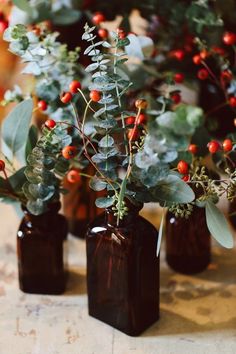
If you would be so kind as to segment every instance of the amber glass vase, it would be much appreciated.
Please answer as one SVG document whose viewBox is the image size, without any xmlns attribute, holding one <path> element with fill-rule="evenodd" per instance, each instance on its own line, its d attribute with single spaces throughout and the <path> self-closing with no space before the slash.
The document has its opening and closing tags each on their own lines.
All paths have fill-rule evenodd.
<svg viewBox="0 0 236 354">
<path fill-rule="evenodd" d="M 60 203 L 52 203 L 50 207 L 49 211 L 41 215 L 37 216 L 30 214 L 27 209 L 23 207 L 24 216 L 21 222 L 17 235 L 17 247 L 18 261 L 19 281 L 20 289 L 27 293 L 50 294 L 59 294 L 63 293 L 65 289 L 66 275 L 63 259 L 63 250 L 67 237 L 67 223 L 65 217 L 58 214 L 60 207 Z"/>
<path fill-rule="evenodd" d="M 63 208 L 64 214 L 67 219 L 69 226 L 69 231 L 75 236 L 81 238 L 85 238 L 85 237 L 89 222 L 91 222 L 98 215 L 103 211 L 95 206 L 95 201 L 98 196 L 102 196 L 100 194 L 92 190 L 89 185 L 89 178 L 81 175 L 80 181 L 72 184 L 65 180 L 64 183 L 64 187 L 69 191 L 64 197 L 63 204 Z M 83 172 L 89 175 L 94 175 L 93 167 L 88 166 Z"/>
<path fill-rule="evenodd" d="M 194 274 L 205 270 L 210 262 L 211 258 L 211 243 L 210 234 L 207 227 L 205 217 L 205 208 L 199 208 L 195 206 L 191 215 L 188 219 L 182 218 L 177 218 L 168 211 L 166 218 L 166 260 L 169 266 L 176 271 L 185 274 Z"/>
<path fill-rule="evenodd" d="M 134 207 L 117 227 L 117 219 L 113 214 L 111 210 L 107 210 L 94 221 L 89 227 L 86 238 L 87 254 L 87 280 L 88 292 L 89 314 L 98 319 L 129 335 L 134 336 L 139 335 L 159 318 L 159 258 L 156 257 L 156 248 L 158 235 L 156 230 L 152 224 L 139 215 L 140 208 Z"/>
<path fill-rule="evenodd" d="M 233 200 L 233 201 L 229 203 L 229 219 L 234 229 L 236 229 L 236 199 Z"/>
</svg>

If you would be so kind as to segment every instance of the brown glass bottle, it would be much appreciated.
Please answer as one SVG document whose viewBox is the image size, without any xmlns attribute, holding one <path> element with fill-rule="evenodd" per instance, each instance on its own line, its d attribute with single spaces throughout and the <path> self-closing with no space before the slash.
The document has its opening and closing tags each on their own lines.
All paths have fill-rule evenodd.
<svg viewBox="0 0 236 354">
<path fill-rule="evenodd" d="M 231 202 L 229 204 L 229 218 L 230 222 L 235 230 L 236 228 L 236 198 Z"/>
<path fill-rule="evenodd" d="M 116 219 L 111 210 L 107 210 L 102 215 L 98 216 L 95 220 L 89 227 L 86 238 L 87 254 L 87 280 L 88 292 L 89 314 L 98 319 L 129 335 L 134 336 L 138 335 L 159 319 L 159 258 L 156 257 L 156 250 L 158 234 L 153 225 L 139 215 L 140 208 L 133 207 L 117 228 Z"/>
<path fill-rule="evenodd" d="M 60 203 L 54 203 L 50 205 L 50 210 L 42 215 L 36 216 L 29 213 L 26 208 L 23 208 L 24 216 L 21 222 L 17 235 L 17 245 L 18 263 L 19 281 L 20 289 L 26 293 L 49 294 L 60 294 L 64 292 L 65 288 L 66 275 L 63 260 L 63 243 L 66 242 L 67 234 L 67 223 L 65 217 L 58 214 L 60 207 Z"/>
<path fill-rule="evenodd" d="M 89 185 L 89 178 L 81 175 L 80 181 L 72 184 L 65 180 L 64 183 L 64 187 L 69 191 L 64 197 L 63 204 L 63 208 L 64 214 L 67 219 L 70 233 L 80 238 L 85 238 L 86 233 L 89 222 L 94 219 L 97 215 L 101 214 L 102 210 L 96 207 L 95 202 L 96 198 L 101 195 L 93 190 L 92 191 Z M 88 167 L 83 172 L 89 175 L 94 175 L 94 171 L 92 167 Z"/>
<path fill-rule="evenodd" d="M 195 206 L 189 219 L 181 218 L 176 218 L 172 213 L 168 212 L 166 218 L 166 260 L 169 266 L 176 271 L 185 274 L 194 274 L 205 270 L 210 262 L 211 258 L 211 243 L 210 234 L 207 227 L 205 215 L 205 208 L 199 208 Z"/>
</svg>

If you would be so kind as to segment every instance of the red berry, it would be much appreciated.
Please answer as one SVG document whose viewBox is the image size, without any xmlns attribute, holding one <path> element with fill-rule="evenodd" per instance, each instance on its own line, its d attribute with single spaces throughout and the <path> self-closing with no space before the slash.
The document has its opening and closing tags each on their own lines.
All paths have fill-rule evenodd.
<svg viewBox="0 0 236 354">
<path fill-rule="evenodd" d="M 234 108 L 236 107 L 236 96 L 233 96 L 229 98 L 229 105 Z"/>
<path fill-rule="evenodd" d="M 208 51 L 206 49 L 202 50 L 199 54 L 201 59 L 204 60 L 210 55 Z"/>
<path fill-rule="evenodd" d="M 140 114 L 138 118 L 137 123 L 139 125 L 148 123 L 147 122 L 147 116 L 144 114 Z"/>
<path fill-rule="evenodd" d="M 196 144 L 190 144 L 188 148 L 188 151 L 193 154 L 196 154 L 198 150 L 198 148 Z"/>
<path fill-rule="evenodd" d="M 212 140 L 214 141 L 209 142 L 207 146 L 210 153 L 214 154 L 215 153 L 218 151 L 219 151 L 220 147 L 220 145 L 218 141 Z"/>
<path fill-rule="evenodd" d="M 80 180 L 80 175 L 78 171 L 74 170 L 70 170 L 67 175 L 68 176 L 66 176 L 69 183 L 78 183 Z"/>
<path fill-rule="evenodd" d="M 232 32 L 225 32 L 223 36 L 223 42 L 227 45 L 232 45 L 236 44 L 236 34 Z"/>
<path fill-rule="evenodd" d="M 230 82 L 232 80 L 233 76 L 231 72 L 227 70 L 225 70 L 221 72 L 221 79 L 226 82 Z"/>
<path fill-rule="evenodd" d="M 128 135 L 128 140 L 132 141 L 136 141 L 139 137 L 139 131 L 136 127 L 134 128 L 129 130 Z"/>
<path fill-rule="evenodd" d="M 126 123 L 126 125 L 130 125 L 135 123 L 135 117 L 134 116 L 130 116 L 128 117 L 127 117 L 125 121 Z"/>
<path fill-rule="evenodd" d="M 107 39 L 109 34 L 108 30 L 106 29 L 100 28 L 98 31 L 98 35 L 103 39 Z"/>
<path fill-rule="evenodd" d="M 146 109 L 148 105 L 147 101 L 144 99 L 137 99 L 135 102 L 135 107 L 139 109 Z"/>
<path fill-rule="evenodd" d="M 5 170 L 5 162 L 2 160 L 0 160 L 0 172 Z"/>
<path fill-rule="evenodd" d="M 231 139 L 226 139 L 223 141 L 223 145 L 222 143 L 224 151 L 227 152 L 231 151 L 233 147 L 233 144 Z"/>
<path fill-rule="evenodd" d="M 118 28 L 117 31 L 117 32 L 119 39 L 125 39 L 126 37 L 126 32 L 122 29 Z"/>
<path fill-rule="evenodd" d="M 54 120 L 50 119 L 49 119 L 45 122 L 45 126 L 50 129 L 52 129 L 56 126 L 56 122 Z"/>
<path fill-rule="evenodd" d="M 198 78 L 201 80 L 206 80 L 209 76 L 209 74 L 207 70 L 203 68 L 204 69 L 200 69 L 197 74 Z"/>
<path fill-rule="evenodd" d="M 177 169 L 179 173 L 184 174 L 184 175 L 188 173 L 189 169 L 189 167 L 188 163 L 183 160 L 180 160 L 177 165 Z"/>
<path fill-rule="evenodd" d="M 213 46 L 212 49 L 213 52 L 221 56 L 224 56 L 225 54 L 225 50 L 222 48 L 217 46 Z"/>
<path fill-rule="evenodd" d="M 67 146 L 63 148 L 62 152 L 62 156 L 66 159 L 68 160 L 74 158 L 76 155 L 78 151 L 76 147 L 74 146 Z"/>
<path fill-rule="evenodd" d="M 101 95 L 100 91 L 94 90 L 93 89 L 90 93 L 90 98 L 93 102 L 97 102 L 101 100 Z"/>
<path fill-rule="evenodd" d="M 41 99 L 38 103 L 38 108 L 43 111 L 47 110 L 48 105 L 47 105 L 46 101 L 42 100 Z"/>
<path fill-rule="evenodd" d="M 182 180 L 186 182 L 188 182 L 190 180 L 190 176 L 187 174 L 183 176 L 182 175 Z"/>
<path fill-rule="evenodd" d="M 100 23 L 105 21 L 105 17 L 101 12 L 97 12 L 92 18 L 92 22 L 96 25 L 99 25 Z"/>
<path fill-rule="evenodd" d="M 185 56 L 185 52 L 181 49 L 177 49 L 179 50 L 176 50 L 171 53 L 171 57 L 172 56 L 179 61 L 182 61 L 183 60 Z"/>
<path fill-rule="evenodd" d="M 194 55 L 192 59 L 194 64 L 196 65 L 200 65 L 202 60 L 200 56 L 201 55 L 195 55 L 195 57 Z"/>
<path fill-rule="evenodd" d="M 181 101 L 181 95 L 178 93 L 173 93 L 175 94 L 171 94 L 171 99 L 175 104 L 179 104 Z"/>
<path fill-rule="evenodd" d="M 61 96 L 60 98 L 61 102 L 65 104 L 70 102 L 71 101 L 73 96 L 72 96 L 71 92 L 64 92 Z"/>
<path fill-rule="evenodd" d="M 174 81 L 177 83 L 182 83 L 184 80 L 184 74 L 180 73 L 176 73 L 174 76 Z"/>
<path fill-rule="evenodd" d="M 7 29 L 9 25 L 8 21 L 4 20 L 2 21 L 0 21 L 0 33 L 2 34 L 6 29 L 6 27 Z"/>
<path fill-rule="evenodd" d="M 74 80 L 70 83 L 69 88 L 71 93 L 74 94 L 78 93 L 78 89 L 81 89 L 81 83 L 79 81 L 75 80 Z"/>
</svg>

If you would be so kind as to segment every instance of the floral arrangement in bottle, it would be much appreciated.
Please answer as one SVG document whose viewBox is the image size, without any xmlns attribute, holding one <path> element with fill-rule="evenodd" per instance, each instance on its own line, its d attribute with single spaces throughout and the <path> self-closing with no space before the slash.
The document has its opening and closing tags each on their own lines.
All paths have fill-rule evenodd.
<svg viewBox="0 0 236 354">
<path fill-rule="evenodd" d="M 60 198 L 59 195 L 63 191 L 61 184 L 63 177 L 69 168 L 67 160 L 61 156 L 61 149 L 71 143 L 72 139 L 68 132 L 60 126 L 55 126 L 55 122 L 50 119 L 46 121 L 39 138 L 37 128 L 33 125 L 30 126 L 33 109 L 33 100 L 28 98 L 17 105 L 5 119 L 2 125 L 2 142 L 0 166 L 1 173 L 0 182 L 0 196 L 2 202 L 13 203 L 17 202 L 26 207 L 29 212 L 34 215 L 39 215 L 45 213 L 48 209 L 48 204 L 58 202 Z"/>
<path fill-rule="evenodd" d="M 111 33 L 113 40 L 112 45 L 106 41 L 95 42 L 94 27 L 86 26 L 83 38 L 89 45 L 84 54 L 90 55 L 92 63 L 85 69 L 92 74 L 92 82 L 90 86 L 90 100 L 85 99 L 87 104 L 82 120 L 77 113 L 77 124 L 76 128 L 83 141 L 83 154 L 95 168 L 96 174 L 92 177 L 90 182 L 91 188 L 98 191 L 106 190 L 106 196 L 96 200 L 96 206 L 103 208 L 111 208 L 117 219 L 117 224 L 128 212 L 126 199 L 134 203 L 157 202 L 164 207 L 168 207 L 182 215 L 187 216 L 191 213 L 191 203 L 203 203 L 206 207 L 206 215 L 208 227 L 215 238 L 227 247 L 232 247 L 232 237 L 223 214 L 216 208 L 215 203 L 222 190 L 221 179 L 214 180 L 207 174 L 200 158 L 194 158 L 197 148 L 196 144 L 190 144 L 192 135 L 204 123 L 203 112 L 200 108 L 182 104 L 173 110 L 172 100 L 165 96 L 158 100 L 159 110 L 147 110 L 148 102 L 144 99 L 135 99 L 135 111 L 128 111 L 123 108 L 125 103 L 125 94 L 132 84 L 124 70 L 124 64 L 127 60 L 126 54 L 122 48 L 129 44 L 129 38 L 120 35 L 120 31 Z M 96 140 L 96 146 L 85 133 L 84 128 L 89 110 L 93 112 L 94 124 L 95 131 L 92 138 Z M 101 47 L 109 48 L 106 54 L 101 51 Z M 221 227 L 222 235 L 214 224 Z M 193 191 L 199 189 L 195 199 Z M 70 98 L 64 102 L 70 104 Z M 150 112 L 149 119 L 145 112 Z M 93 152 L 88 152 L 88 145 Z M 231 178 L 226 183 L 230 186 Z M 157 115 L 154 120 L 151 115 Z M 183 199 L 190 199 L 187 203 Z M 76 148 L 72 146 L 67 149 Z"/>
</svg>

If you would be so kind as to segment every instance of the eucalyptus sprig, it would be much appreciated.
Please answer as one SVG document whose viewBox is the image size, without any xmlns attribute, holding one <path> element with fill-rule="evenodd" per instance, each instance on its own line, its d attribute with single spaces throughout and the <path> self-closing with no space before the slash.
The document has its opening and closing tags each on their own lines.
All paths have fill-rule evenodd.
<svg viewBox="0 0 236 354">
<path fill-rule="evenodd" d="M 29 29 L 21 24 L 9 27 L 4 33 L 4 39 L 9 43 L 9 50 L 16 55 L 20 57 L 22 62 L 26 64 L 22 72 L 24 74 L 30 74 L 34 76 L 35 80 L 35 87 L 32 92 L 37 96 L 40 101 L 45 101 L 45 107 L 43 112 L 50 115 L 53 119 L 60 120 L 72 120 L 73 113 L 71 108 L 63 106 L 59 98 L 60 93 L 68 88 L 72 79 L 84 76 L 82 67 L 78 64 L 79 52 L 79 47 L 73 51 L 69 51 L 66 45 L 62 44 L 57 40 L 59 32 L 50 32 L 47 28 L 39 27 L 37 32 L 35 29 Z M 17 88 L 11 92 L 7 91 L 4 98 L 4 104 L 9 102 L 23 100 L 23 93 Z"/>
<path fill-rule="evenodd" d="M 27 200 L 26 208 L 33 214 L 38 215 L 44 213 L 47 209 L 47 205 L 55 200 L 58 200 L 60 191 L 64 191 L 61 188 L 61 183 L 62 179 L 68 170 L 69 168 L 69 163 L 61 154 L 61 150 L 66 146 L 71 143 L 72 139 L 70 135 L 67 132 L 67 127 L 57 124 L 53 129 L 43 128 L 42 135 L 31 152 L 27 157 L 27 165 L 24 172 L 27 179 L 27 181 L 23 186 L 23 190 Z"/>
<path fill-rule="evenodd" d="M 154 201 L 162 203 L 169 202 L 191 202 L 194 197 L 193 191 L 177 176 L 172 174 L 168 161 L 172 161 L 163 153 L 163 161 L 157 160 L 157 165 L 150 170 L 148 165 L 138 166 L 137 155 L 142 153 L 149 135 L 145 127 L 146 119 L 143 114 L 148 104 L 146 100 L 141 98 L 136 99 L 134 111 L 127 111 L 124 94 L 129 92 L 132 83 L 125 69 L 125 64 L 128 58 L 123 48 L 130 43 L 128 39 L 118 32 L 111 33 L 112 42 L 98 40 L 93 28 L 86 25 L 83 37 L 88 43 L 88 47 L 84 53 L 90 57 L 92 62 L 85 70 L 91 74 L 92 82 L 90 86 L 90 100 L 85 98 L 86 106 L 82 120 L 77 120 L 77 128 L 84 142 L 84 155 L 95 168 L 96 173 L 90 182 L 91 188 L 98 191 L 106 190 L 106 196 L 96 200 L 96 205 L 103 208 L 111 207 L 117 219 L 117 224 L 128 212 L 127 198 L 134 203 Z M 84 127 L 90 111 L 93 112 L 96 147 L 93 152 L 87 152 L 88 137 L 85 133 Z M 78 89 L 78 96 L 82 91 Z M 127 121 L 132 121 L 130 125 Z M 175 192 L 179 190 L 179 195 Z"/>
</svg>

